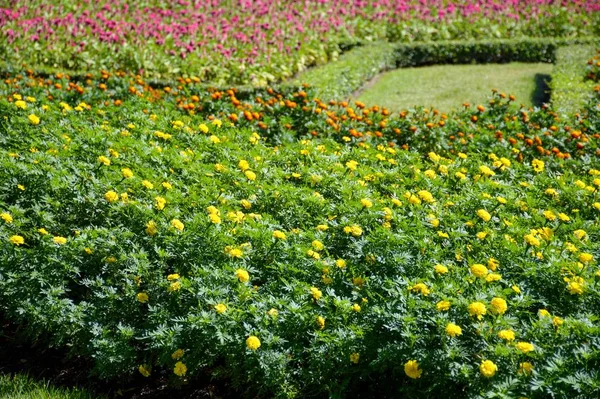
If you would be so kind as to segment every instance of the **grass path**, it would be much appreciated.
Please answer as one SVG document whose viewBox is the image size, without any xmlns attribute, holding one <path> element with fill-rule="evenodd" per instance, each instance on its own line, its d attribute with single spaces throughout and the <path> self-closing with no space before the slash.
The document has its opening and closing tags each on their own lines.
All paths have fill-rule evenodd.
<svg viewBox="0 0 600 399">
<path fill-rule="evenodd" d="M 548 100 L 547 87 L 546 83 L 553 68 L 552 64 L 536 63 L 511 63 L 509 64 L 460 65 L 445 65 L 399 69 L 381 74 L 365 86 L 363 91 L 358 93 L 358 99 L 368 104 L 376 104 L 387 107 L 391 110 L 396 111 L 417 106 L 432 106 L 446 112 L 460 107 L 464 101 L 474 104 L 485 103 L 491 89 L 495 88 L 507 94 L 515 95 L 517 104 L 538 105 Z"/>
<path fill-rule="evenodd" d="M 0 398 L 5 399 L 94 399 L 103 398 L 100 396 L 78 388 L 65 389 L 52 387 L 52 384 L 44 382 L 43 380 L 35 380 L 23 375 L 17 375 L 13 376 L 7 375 L 0 375 Z"/>
</svg>

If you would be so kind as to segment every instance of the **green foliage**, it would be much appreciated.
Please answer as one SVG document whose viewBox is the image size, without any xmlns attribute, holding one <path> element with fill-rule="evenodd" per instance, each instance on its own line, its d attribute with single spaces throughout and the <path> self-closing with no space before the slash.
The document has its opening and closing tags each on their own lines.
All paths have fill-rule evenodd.
<svg viewBox="0 0 600 399">
<path fill-rule="evenodd" d="M 557 111 L 562 113 L 573 114 L 580 111 L 583 107 L 593 96 L 593 82 L 585 81 L 586 71 L 586 61 L 593 56 L 596 48 L 594 45 L 573 45 L 559 48 L 556 53 L 556 60 L 550 84 L 552 95 L 552 102 L 553 106 Z"/>
<path fill-rule="evenodd" d="M 97 78 L 82 82 L 32 77 L 7 77 L 0 86 L 0 302 L 8 319 L 24 325 L 29 336 L 50 336 L 53 345 L 69 346 L 74 354 L 94 359 L 96 373 L 103 377 L 126 377 L 139 373 L 152 378 L 167 372 L 174 386 L 205 374 L 228 379 L 241 395 L 289 397 L 385 393 L 391 396 L 508 397 L 597 396 L 600 365 L 600 293 L 598 263 L 600 256 L 598 141 L 599 114 L 592 107 L 585 119 L 558 119 L 550 109 L 511 109 L 510 100 L 495 92 L 488 104 L 449 115 L 421 109 L 395 116 L 378 107 L 320 102 L 310 90 L 284 94 L 267 91 L 257 98 L 240 101 L 233 92 L 207 91 L 186 82 L 158 92 L 132 76 Z M 494 361 L 498 371 L 486 377 L 480 368 L 484 360 Z M 476 301 L 485 305 L 487 314 L 476 317 L 468 307 Z M 461 328 L 461 335 L 451 337 L 446 329 L 451 321 Z M 498 337 L 500 330 L 514 330 L 515 342 Z"/>
</svg>

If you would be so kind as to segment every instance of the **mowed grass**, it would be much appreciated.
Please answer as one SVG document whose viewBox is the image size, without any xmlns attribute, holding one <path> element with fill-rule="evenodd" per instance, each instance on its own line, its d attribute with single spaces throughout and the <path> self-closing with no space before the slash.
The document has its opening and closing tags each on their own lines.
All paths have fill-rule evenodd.
<svg viewBox="0 0 600 399">
<path fill-rule="evenodd" d="M 474 104 L 485 103 L 493 88 L 516 97 L 516 103 L 528 106 L 541 104 L 548 101 L 548 92 L 547 85 L 553 65 L 543 63 L 510 63 L 508 64 L 459 65 L 446 65 L 399 69 L 381 74 L 360 92 L 357 99 L 367 104 L 377 104 L 389 108 L 392 112 L 419 106 L 432 106 L 441 111 L 447 112 L 461 107 L 464 102 Z"/>
<path fill-rule="evenodd" d="M 51 384 L 42 380 L 36 380 L 24 375 L 0 375 L 0 399 L 90 399 L 102 398 L 104 397 L 78 388 L 65 389 L 53 387 Z"/>
</svg>

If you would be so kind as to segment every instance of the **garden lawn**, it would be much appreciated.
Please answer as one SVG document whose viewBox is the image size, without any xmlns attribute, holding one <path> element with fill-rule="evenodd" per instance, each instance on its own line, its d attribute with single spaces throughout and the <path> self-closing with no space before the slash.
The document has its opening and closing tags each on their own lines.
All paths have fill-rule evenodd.
<svg viewBox="0 0 600 399">
<path fill-rule="evenodd" d="M 77 388 L 71 389 L 61 389 L 53 387 L 49 383 L 32 379 L 24 375 L 17 375 L 13 376 L 7 375 L 0 375 L 0 397 L 4 399 L 46 399 L 50 398 L 55 399 L 86 399 L 99 398 L 100 396 L 85 391 Z"/>
<path fill-rule="evenodd" d="M 393 111 L 397 111 L 417 106 L 432 106 L 445 112 L 461 107 L 465 101 L 474 104 L 485 103 L 490 93 L 490 88 L 496 88 L 507 95 L 511 94 L 516 97 L 516 103 L 528 106 L 537 105 L 548 101 L 547 81 L 552 70 L 552 64 L 536 63 L 512 63 L 508 64 L 460 65 L 446 65 L 399 69 L 381 74 L 358 94 L 358 100 L 370 104 L 379 104 Z"/>
</svg>

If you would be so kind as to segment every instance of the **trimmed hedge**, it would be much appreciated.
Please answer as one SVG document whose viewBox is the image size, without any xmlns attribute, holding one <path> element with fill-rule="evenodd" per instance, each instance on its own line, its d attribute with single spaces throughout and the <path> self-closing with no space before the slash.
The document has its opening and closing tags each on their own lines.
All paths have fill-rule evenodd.
<svg viewBox="0 0 600 399">
<path fill-rule="evenodd" d="M 554 109 L 561 113 L 572 114 L 579 111 L 593 95 L 594 82 L 585 79 L 586 73 L 587 60 L 595 54 L 596 49 L 596 45 L 580 45 L 576 46 L 563 47 L 557 50 L 556 55 L 556 60 L 552 75 L 552 79 L 550 83 L 552 94 L 551 100 Z"/>
</svg>

